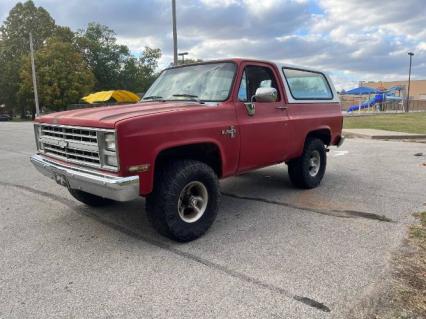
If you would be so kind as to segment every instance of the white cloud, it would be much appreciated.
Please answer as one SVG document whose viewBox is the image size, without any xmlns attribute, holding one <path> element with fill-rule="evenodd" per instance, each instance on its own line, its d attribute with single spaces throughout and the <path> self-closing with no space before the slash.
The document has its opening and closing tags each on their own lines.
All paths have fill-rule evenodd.
<svg viewBox="0 0 426 319">
<path fill-rule="evenodd" d="M 378 2 L 374 0 L 205 0 L 177 1 L 178 51 L 189 51 L 192 58 L 210 59 L 237 56 L 276 60 L 296 64 L 317 67 L 331 72 L 340 86 L 356 85 L 359 80 L 405 79 L 408 69 L 408 51 L 414 51 L 413 78 L 426 78 L 426 8 L 424 0 L 393 0 Z M 164 55 L 159 65 L 166 66 L 172 60 L 171 6 L 169 0 L 112 0 L 94 1 L 72 0 L 63 1 L 53 0 L 35 0 L 36 5 L 44 6 L 59 24 L 71 26 L 74 30 L 84 27 L 89 21 L 96 21 L 107 25 L 116 31 L 120 42 L 129 46 L 132 52 L 141 51 L 146 45 L 161 48 Z M 0 19 L 5 17 L 16 0 L 0 0 Z"/>
<path fill-rule="evenodd" d="M 377 30 L 383 30 L 392 34 L 406 36 L 416 38 L 423 38 L 426 34 L 426 7 L 423 0 L 386 1 L 379 3 L 375 0 L 348 0 L 344 1 L 338 0 L 319 0 L 319 4 L 323 9 L 325 13 L 317 22 L 313 29 L 320 32 L 330 32 L 336 28 L 343 29 L 350 33 L 363 33 L 366 29 Z"/>
<path fill-rule="evenodd" d="M 201 0 L 202 3 L 209 7 L 225 7 L 239 3 L 239 1 L 235 0 Z"/>
<path fill-rule="evenodd" d="M 291 1 L 273 0 L 261 0 L 263 1 L 255 0 L 244 0 L 243 3 L 253 14 L 261 14 L 268 11 L 274 10 L 280 6 L 284 4 L 282 3 L 285 2 L 289 3 Z"/>
</svg>

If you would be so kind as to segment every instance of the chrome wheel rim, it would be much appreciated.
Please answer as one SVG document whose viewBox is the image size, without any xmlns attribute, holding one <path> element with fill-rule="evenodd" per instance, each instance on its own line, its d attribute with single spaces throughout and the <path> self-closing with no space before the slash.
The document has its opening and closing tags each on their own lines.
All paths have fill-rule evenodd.
<svg viewBox="0 0 426 319">
<path fill-rule="evenodd" d="M 321 164 L 321 160 L 320 153 L 316 150 L 312 152 L 309 161 L 309 172 L 310 176 L 315 177 L 318 173 L 320 169 Z"/>
<path fill-rule="evenodd" d="M 207 207 L 208 201 L 208 193 L 207 189 L 204 184 L 198 181 L 194 181 L 189 183 L 184 187 L 179 196 L 178 205 L 178 212 L 180 217 L 184 222 L 189 223 L 193 223 L 199 220 L 204 214 Z"/>
</svg>

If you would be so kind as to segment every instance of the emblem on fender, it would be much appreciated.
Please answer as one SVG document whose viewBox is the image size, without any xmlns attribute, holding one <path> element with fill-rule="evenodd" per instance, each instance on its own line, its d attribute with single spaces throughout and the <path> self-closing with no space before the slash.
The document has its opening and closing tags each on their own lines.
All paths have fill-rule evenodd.
<svg viewBox="0 0 426 319">
<path fill-rule="evenodd" d="M 232 138 L 234 138 L 236 135 L 237 131 L 234 126 L 231 126 L 227 129 L 225 129 L 221 131 L 222 135 L 228 135 Z"/>
</svg>

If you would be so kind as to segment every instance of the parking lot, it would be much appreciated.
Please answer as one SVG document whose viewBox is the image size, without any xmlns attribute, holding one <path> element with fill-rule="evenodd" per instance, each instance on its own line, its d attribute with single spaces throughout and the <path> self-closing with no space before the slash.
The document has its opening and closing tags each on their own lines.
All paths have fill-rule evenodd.
<svg viewBox="0 0 426 319">
<path fill-rule="evenodd" d="M 385 283 L 389 274 L 392 254 L 402 244 L 408 225 L 414 221 L 412 214 L 425 209 L 426 144 L 415 143 L 350 139 L 339 149 L 333 148 L 328 154 L 328 168 L 322 185 L 318 189 L 300 191 L 290 185 L 285 165 L 279 165 L 224 180 L 221 184 L 223 194 L 218 217 L 210 231 L 201 239 L 183 245 L 165 239 L 152 230 L 145 217 L 144 199 L 100 209 L 89 208 L 74 200 L 66 190 L 38 173 L 29 162 L 29 157 L 35 150 L 32 123 L 0 123 L 0 318 L 95 318 L 99 317 L 148 318 L 348 318 L 350 314 L 357 317 Z"/>
</svg>

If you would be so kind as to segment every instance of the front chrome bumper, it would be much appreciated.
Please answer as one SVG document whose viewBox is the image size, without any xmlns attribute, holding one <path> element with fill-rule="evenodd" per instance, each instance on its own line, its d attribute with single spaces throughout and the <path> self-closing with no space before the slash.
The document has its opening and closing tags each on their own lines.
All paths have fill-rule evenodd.
<svg viewBox="0 0 426 319">
<path fill-rule="evenodd" d="M 74 189 L 76 189 L 102 197 L 118 201 L 128 201 L 137 198 L 139 195 L 139 176 L 121 177 L 113 176 L 87 170 L 59 164 L 37 154 L 32 156 L 31 157 L 31 162 L 42 174 L 54 180 L 59 184 Z"/>
</svg>

